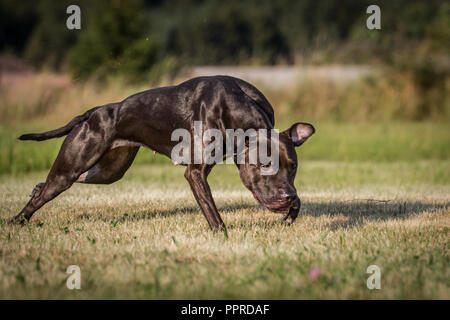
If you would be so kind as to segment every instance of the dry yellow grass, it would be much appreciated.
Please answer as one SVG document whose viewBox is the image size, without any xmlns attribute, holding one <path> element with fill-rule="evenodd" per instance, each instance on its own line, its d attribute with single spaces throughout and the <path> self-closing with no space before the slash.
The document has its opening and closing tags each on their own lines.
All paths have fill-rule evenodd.
<svg viewBox="0 0 450 320">
<path fill-rule="evenodd" d="M 280 222 L 281 216 L 270 212 L 257 205 L 249 192 L 244 189 L 233 166 L 221 165 L 214 169 L 210 179 L 216 202 L 228 228 L 228 239 L 223 233 L 215 234 L 210 231 L 183 177 L 183 168 L 161 165 L 133 166 L 121 182 L 108 186 L 76 185 L 36 213 L 40 223 L 35 221 L 24 227 L 6 225 L 7 219 L 20 210 L 33 186 L 45 178 L 45 173 L 35 173 L 21 177 L 4 176 L 0 178 L 0 298 L 213 298 L 288 299 L 419 298 L 450 299 L 449 237 L 450 217 L 450 184 L 434 176 L 450 169 L 449 161 L 424 161 L 417 163 L 377 163 L 303 162 L 296 183 L 303 202 L 301 214 L 295 223 L 289 227 Z M 381 268 L 381 290 L 369 290 L 366 286 L 366 268 L 373 263 Z M 67 290 L 65 283 L 68 276 L 65 271 L 69 265 L 78 265 L 81 269 L 81 290 Z M 322 271 L 318 280 L 309 279 L 308 272 L 316 265 Z"/>
<path fill-rule="evenodd" d="M 291 119 L 292 114 L 299 114 L 310 121 L 336 120 L 341 121 L 379 121 L 428 119 L 442 121 L 448 121 L 450 113 L 450 100 L 448 95 L 450 84 L 445 78 L 442 82 L 442 91 L 438 88 L 427 93 L 420 89 L 408 73 L 386 70 L 349 81 L 338 81 L 334 78 L 306 76 L 300 80 L 292 82 L 289 86 L 279 87 L 269 86 L 263 82 L 255 80 L 254 84 L 265 94 L 276 110 L 277 123 Z M 39 127 L 48 127 L 52 124 L 60 124 L 93 107 L 123 100 L 130 95 L 150 88 L 179 83 L 189 78 L 191 73 L 181 74 L 175 79 L 171 80 L 166 79 L 157 85 L 148 83 L 133 85 L 118 77 L 112 78 L 104 83 L 93 81 L 82 82 L 72 81 L 67 75 L 48 72 L 30 73 L 3 73 L 0 79 L 0 124 L 10 125 L 25 121 Z M 268 78 L 273 70 L 269 69 L 264 77 Z"/>
<path fill-rule="evenodd" d="M 135 86 L 127 86 L 119 78 L 102 85 L 93 81 L 81 83 L 73 82 L 67 75 L 47 72 L 39 73 L 6 73 L 2 75 L 0 86 L 0 122 L 8 125 L 22 121 L 45 126 L 51 123 L 63 122 L 68 120 L 92 107 L 122 100 L 128 96 L 141 90 L 148 89 L 147 85 Z"/>
</svg>

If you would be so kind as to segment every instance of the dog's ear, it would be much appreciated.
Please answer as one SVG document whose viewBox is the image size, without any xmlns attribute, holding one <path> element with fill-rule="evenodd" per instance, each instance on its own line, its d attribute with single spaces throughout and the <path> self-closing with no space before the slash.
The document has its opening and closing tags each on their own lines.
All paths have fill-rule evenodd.
<svg viewBox="0 0 450 320">
<path fill-rule="evenodd" d="M 290 128 L 282 132 L 285 134 L 290 137 L 292 141 L 296 147 L 301 145 L 302 144 L 315 132 L 315 128 L 311 125 L 312 124 L 299 122 L 294 124 L 290 127 Z"/>
</svg>

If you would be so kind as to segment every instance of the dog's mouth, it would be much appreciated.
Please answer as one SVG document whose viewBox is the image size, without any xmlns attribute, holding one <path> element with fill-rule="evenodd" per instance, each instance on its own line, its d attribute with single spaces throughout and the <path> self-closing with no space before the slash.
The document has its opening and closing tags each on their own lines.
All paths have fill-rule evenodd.
<svg viewBox="0 0 450 320">
<path fill-rule="evenodd" d="M 276 200 L 272 201 L 269 203 L 263 200 L 256 192 L 252 192 L 253 195 L 257 202 L 261 205 L 265 207 L 274 212 L 280 213 L 287 212 L 293 205 L 293 203 L 280 200 Z"/>
</svg>

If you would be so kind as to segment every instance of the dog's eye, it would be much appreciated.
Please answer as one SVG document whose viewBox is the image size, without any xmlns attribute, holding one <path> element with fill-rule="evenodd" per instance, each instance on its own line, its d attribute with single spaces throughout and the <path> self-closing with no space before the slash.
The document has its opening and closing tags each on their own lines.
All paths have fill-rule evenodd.
<svg viewBox="0 0 450 320">
<path fill-rule="evenodd" d="M 271 167 L 271 164 L 262 164 L 261 163 L 260 168 L 262 168 L 266 169 Z"/>
</svg>

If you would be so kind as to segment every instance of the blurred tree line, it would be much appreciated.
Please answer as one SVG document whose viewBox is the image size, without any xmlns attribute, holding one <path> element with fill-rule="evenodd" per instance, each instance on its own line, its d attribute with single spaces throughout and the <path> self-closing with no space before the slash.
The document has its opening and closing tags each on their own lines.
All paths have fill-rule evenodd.
<svg viewBox="0 0 450 320">
<path fill-rule="evenodd" d="M 20 56 L 37 68 L 47 68 L 68 71 L 77 79 L 114 74 L 122 74 L 137 82 L 149 74 L 158 75 L 173 72 L 185 65 L 210 65 L 233 64 L 260 65 L 304 63 L 362 63 L 379 62 L 414 71 L 417 80 L 425 89 L 443 77 L 447 77 L 449 68 L 450 6 L 448 1 L 438 0 L 421 1 L 413 0 L 360 0 L 276 0 L 175 0 L 171 1 L 151 0 L 67 0 L 55 1 L 51 0 L 33 1 L 0 0 L 0 53 Z M 366 7 L 375 3 L 381 7 L 381 30 L 367 30 L 366 25 Z M 66 7 L 75 3 L 81 7 L 81 30 L 67 30 L 66 25 Z"/>
</svg>

